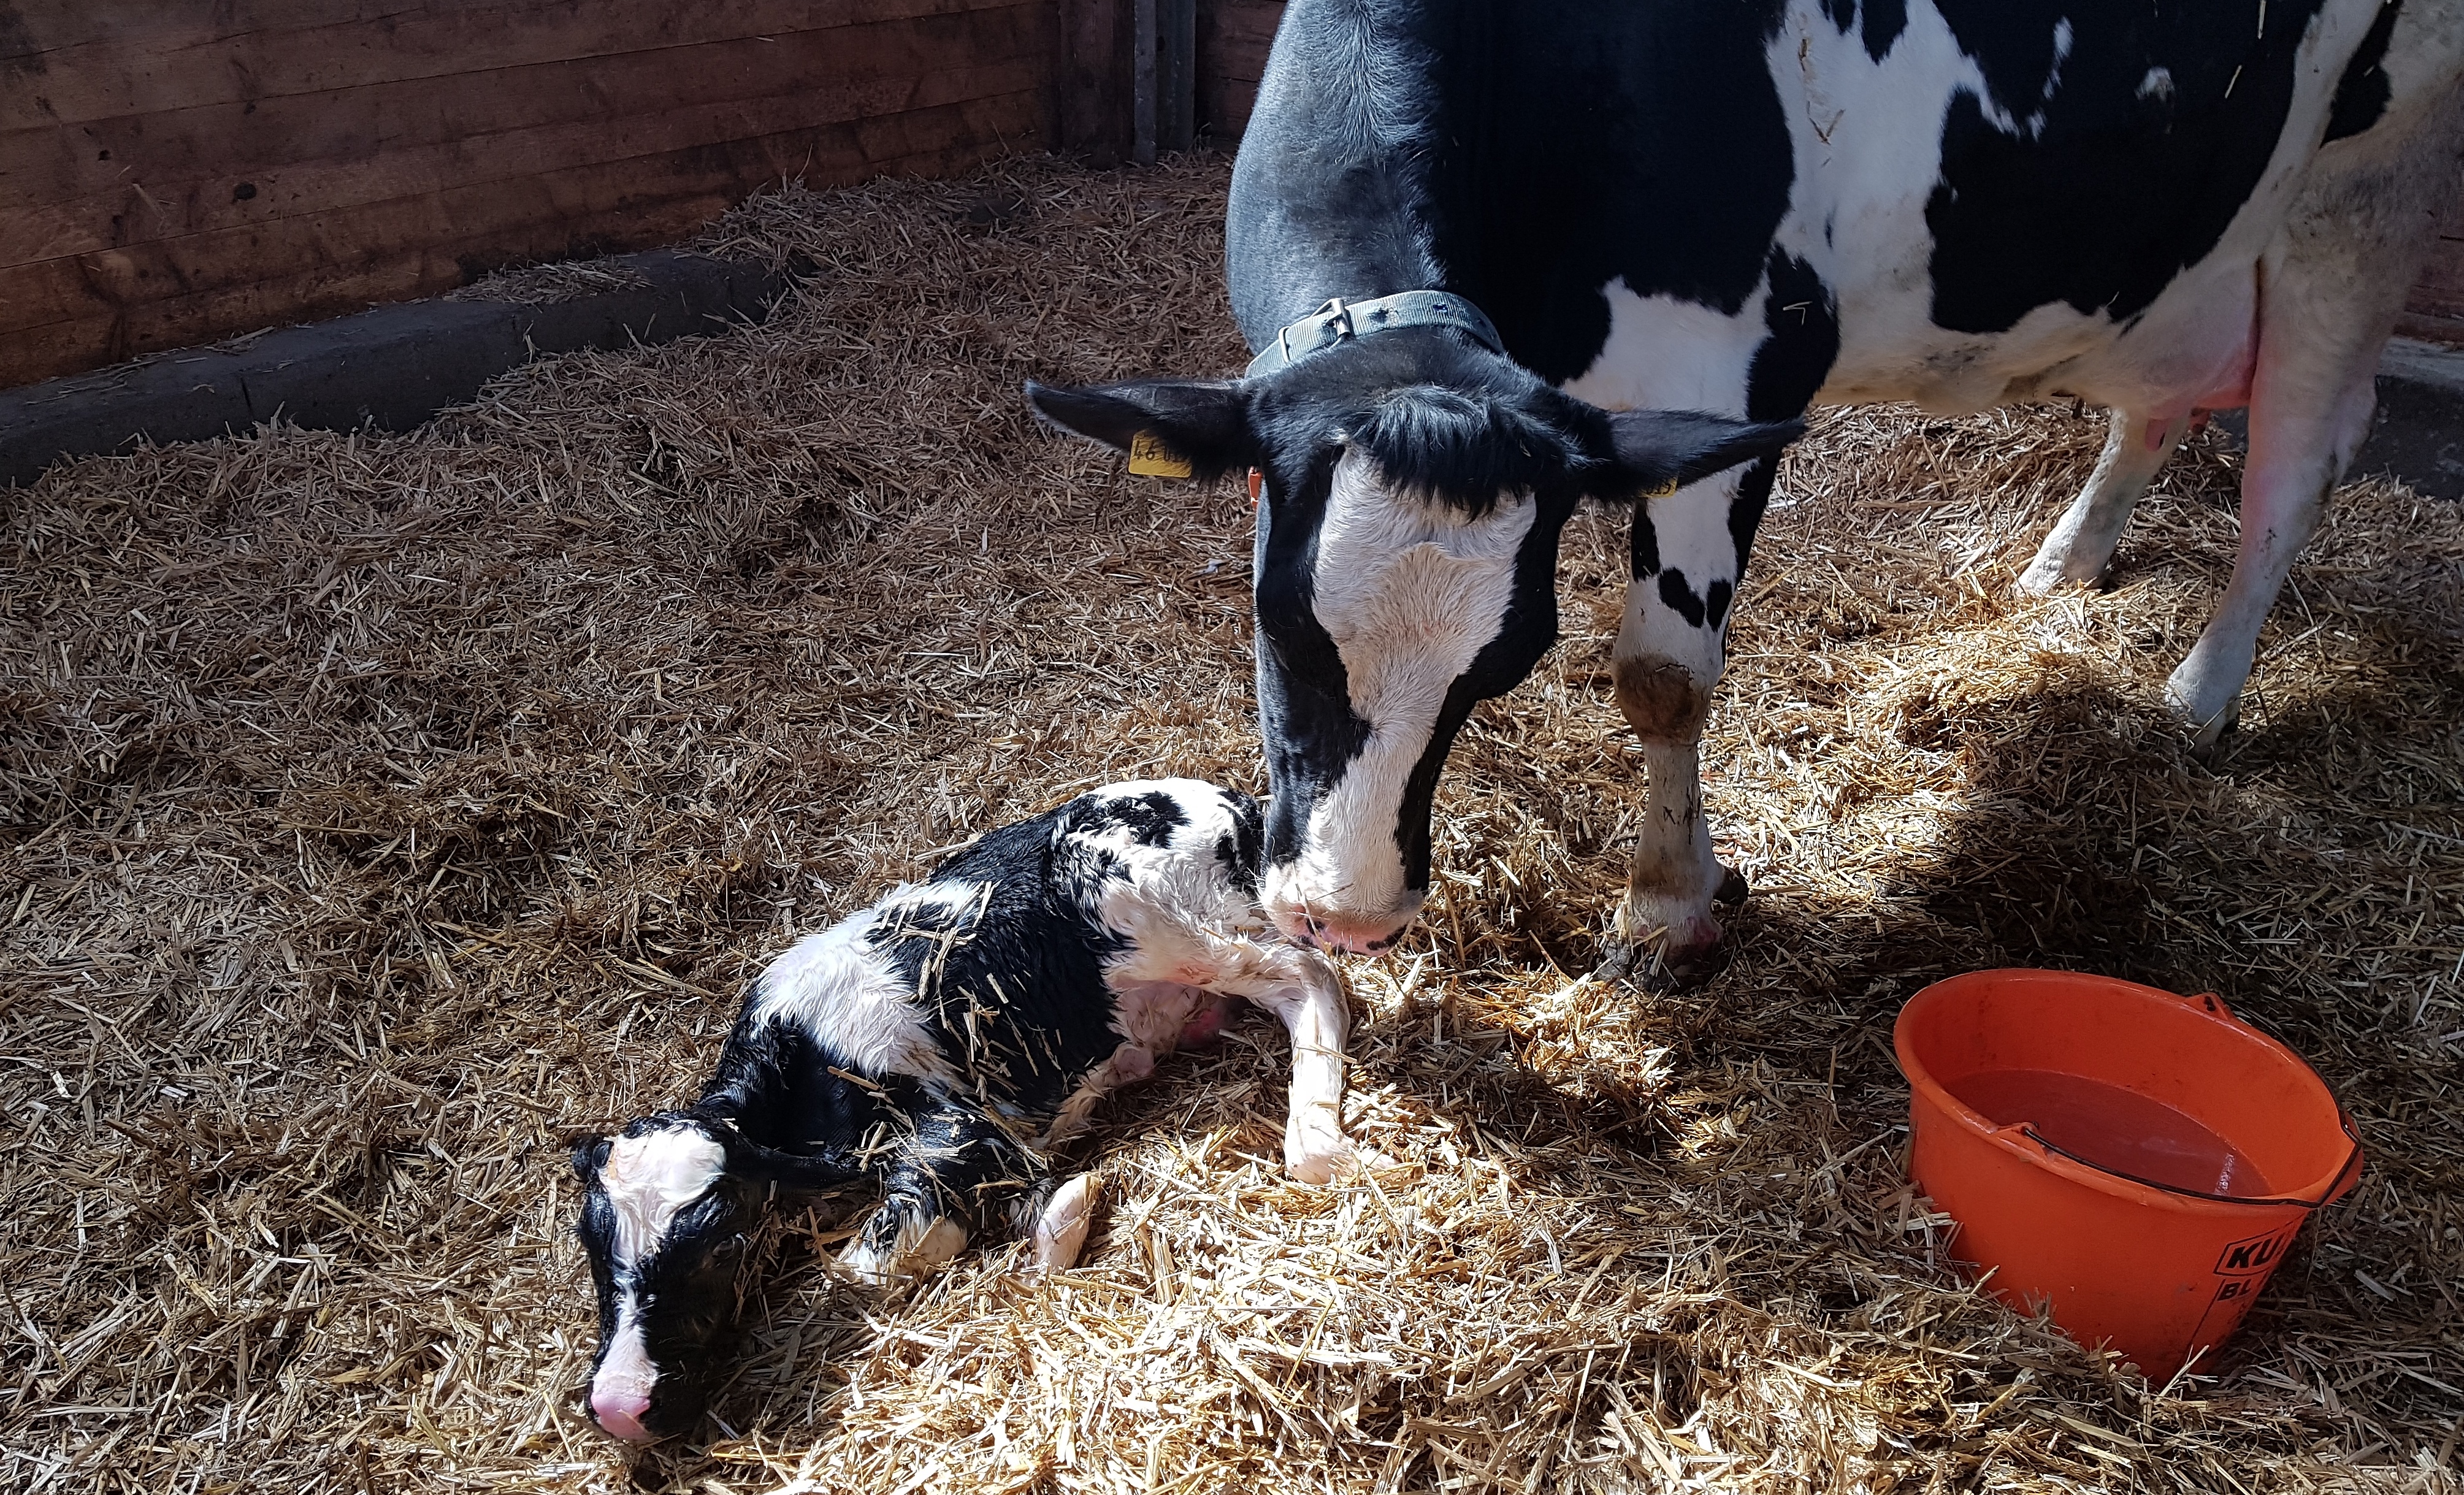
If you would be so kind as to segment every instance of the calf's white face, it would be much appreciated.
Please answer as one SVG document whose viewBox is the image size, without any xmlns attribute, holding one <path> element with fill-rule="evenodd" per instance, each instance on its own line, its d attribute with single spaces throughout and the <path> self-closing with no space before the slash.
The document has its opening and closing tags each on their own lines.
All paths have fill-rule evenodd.
<svg viewBox="0 0 2464 1495">
<path fill-rule="evenodd" d="M 1479 655 L 1506 635 L 1513 617 L 1518 559 L 1533 531 L 1539 506 L 1530 495 L 1505 495 L 1488 512 L 1475 517 L 1432 496 L 1396 490 L 1367 454 L 1354 450 L 1337 461 L 1318 527 L 1309 577 L 1309 611 L 1340 660 L 1350 714 L 1367 729 L 1330 784 L 1322 786 L 1309 810 L 1296 856 L 1270 865 L 1260 888 L 1265 906 L 1286 934 L 1352 950 L 1382 949 L 1411 924 L 1425 894 L 1425 848 L 1419 868 L 1409 866 L 1410 809 L 1425 837 L 1426 804 L 1406 805 L 1424 760 L 1441 759 L 1462 714 L 1448 706 Z"/>
<path fill-rule="evenodd" d="M 588 1391 L 590 1415 L 606 1432 L 628 1442 L 649 1441 L 698 1417 L 704 1392 L 690 1370 L 721 1322 L 733 1268 L 719 1248 L 737 1239 L 737 1202 L 724 1185 L 726 1154 L 720 1143 L 695 1125 L 652 1123 L 578 1149 L 575 1165 L 587 1189 L 580 1229 L 600 1299 L 602 1340 Z"/>
</svg>

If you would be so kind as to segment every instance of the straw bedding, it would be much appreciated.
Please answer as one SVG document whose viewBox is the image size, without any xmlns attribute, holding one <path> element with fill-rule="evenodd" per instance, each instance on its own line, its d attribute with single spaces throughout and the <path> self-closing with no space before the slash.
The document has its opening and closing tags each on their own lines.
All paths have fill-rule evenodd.
<svg viewBox="0 0 2464 1495">
<path fill-rule="evenodd" d="M 571 1139 L 692 1093 L 748 976 L 771 954 L 978 831 L 1109 779 L 1177 771 L 1262 788 L 1248 701 L 1245 495 L 1156 484 L 1029 427 L 1018 383 L 1236 367 L 1219 280 L 1221 159 L 1116 175 L 1021 161 L 967 180 L 759 199 L 704 246 L 813 267 L 770 325 L 656 348 L 533 363 L 427 430 L 397 437 L 272 430 L 65 467 L 0 499 L 0 1486 L 21 1491 L 942 1490 L 2452 1488 L 2464 1401 L 2464 512 L 2375 481 L 2346 488 L 2271 624 L 2240 733 L 2203 761 L 2156 703 L 2231 563 L 2234 454 L 2196 442 L 2142 507 L 2111 592 L 2022 603 L 2008 583 L 2092 459 L 2101 421 L 2062 407 L 1941 422 L 1892 409 L 1829 414 L 1789 464 L 1756 557 L 1706 763 L 1725 848 L 1757 880 L 1726 971 L 1673 998 L 1584 982 L 1639 802 L 1639 769 L 1607 686 L 1624 526 L 1587 513 L 1565 543 L 1566 638 L 1531 681 L 1467 729 L 1444 786 L 1431 917 L 1398 955 L 1350 965 L 1358 1021 L 1351 1127 L 1401 1165 L 1371 1186 L 1309 1190 L 1277 1174 L 1282 1039 L 1261 1022 L 1111 1106 L 1077 1153 L 1112 1191 L 1082 1270 L 1038 1282 L 998 1245 L 899 1298 L 866 1300 L 826 1270 L 855 1198 L 825 1200 L 775 1230 L 719 1426 L 628 1467 L 577 1411 L 592 1324 L 569 1223 Z M 1905 1187 L 1890 1018 L 1929 978 L 1994 961 L 2068 965 L 2220 993 L 2311 1058 L 2354 1108 L 2371 1153 L 2361 1188 L 2303 1239 L 2214 1376 L 2153 1389 L 1958 1282 L 1939 1219 Z"/>
</svg>

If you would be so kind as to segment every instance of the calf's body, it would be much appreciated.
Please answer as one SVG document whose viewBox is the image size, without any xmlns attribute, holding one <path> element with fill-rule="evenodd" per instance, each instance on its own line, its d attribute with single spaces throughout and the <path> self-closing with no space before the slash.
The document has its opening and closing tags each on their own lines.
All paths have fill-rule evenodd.
<svg viewBox="0 0 2464 1495">
<path fill-rule="evenodd" d="M 1285 1161 L 1305 1181 L 1326 1181 L 1350 1156 L 1338 1126 L 1345 1010 L 1332 972 L 1316 954 L 1275 940 L 1257 906 L 1261 812 L 1249 797 L 1191 780 L 1115 784 L 980 838 L 934 871 L 782 954 L 758 978 L 702 1096 L 687 1109 L 647 1116 L 576 1150 L 576 1169 L 587 1186 L 580 1227 L 597 1289 L 603 1337 L 590 1386 L 591 1414 L 611 1434 L 639 1442 L 682 1430 L 700 1415 L 708 1358 L 736 1304 L 737 1264 L 746 1231 L 778 1189 L 823 1189 L 872 1177 L 886 1193 L 841 1259 L 857 1277 L 877 1285 L 943 1261 L 986 1228 L 1030 1234 L 1039 1265 L 1068 1265 L 1083 1242 L 1091 1200 L 1088 1178 L 1060 1183 L 1041 1154 L 1079 1127 L 1104 1092 L 1147 1076 L 1161 1054 L 1215 1037 L 1230 1004 L 1245 1000 L 1273 1011 L 1289 1028 L 1295 1056 Z"/>
</svg>

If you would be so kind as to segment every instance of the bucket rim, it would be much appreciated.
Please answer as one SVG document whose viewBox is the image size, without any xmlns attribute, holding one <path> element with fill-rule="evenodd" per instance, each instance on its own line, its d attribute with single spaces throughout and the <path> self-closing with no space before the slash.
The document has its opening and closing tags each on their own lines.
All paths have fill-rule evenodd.
<svg viewBox="0 0 2464 1495">
<path fill-rule="evenodd" d="M 1927 984 L 1903 1003 L 1894 1022 L 1894 1058 L 1910 1086 L 1966 1129 L 2018 1160 L 2109 1196 L 2138 1204 L 2200 1215 L 2233 1215 L 2255 1209 L 2312 1213 L 2339 1200 L 2357 1179 L 2364 1150 L 2349 1113 L 2317 1069 L 2283 1043 L 2239 1018 L 2213 993 L 2186 995 L 2114 977 L 2052 968 L 1998 967 L 1962 973 Z M 1971 987 L 1995 984 L 2013 978 L 2053 978 L 2050 984 L 2102 987 L 2137 998 L 2163 1000 L 2244 1038 L 2255 1038 L 2307 1078 L 2328 1102 L 2350 1147 L 2340 1165 L 2296 1193 L 2251 1198 L 2209 1195 L 2140 1178 L 2092 1163 L 2045 1141 L 2024 1123 L 2002 1126 L 1970 1107 L 1943 1085 L 1914 1055 L 1911 1018 L 1920 1008 Z"/>
</svg>

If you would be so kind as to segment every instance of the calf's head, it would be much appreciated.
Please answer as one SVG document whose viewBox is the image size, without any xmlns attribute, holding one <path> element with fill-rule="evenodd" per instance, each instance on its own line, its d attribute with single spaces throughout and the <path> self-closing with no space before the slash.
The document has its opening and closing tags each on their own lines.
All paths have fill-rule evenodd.
<svg viewBox="0 0 2464 1495">
<path fill-rule="evenodd" d="M 1253 568 L 1258 702 L 1271 787 L 1260 896 L 1286 935 L 1319 946 L 1369 952 L 1392 945 L 1416 917 L 1430 881 L 1430 806 L 1452 739 L 1479 700 L 1505 693 L 1526 678 L 1556 636 L 1555 561 L 1562 527 L 1582 496 L 1627 500 L 1775 452 L 1802 429 L 1685 412 L 1606 412 L 1560 393 L 1515 365 L 1441 332 L 1411 330 L 1343 345 L 1261 379 L 1237 383 L 1146 381 L 1073 389 L 1028 385 L 1028 399 L 1047 422 L 1125 451 L 1141 436 L 1181 457 L 1200 480 L 1246 466 L 1263 473 Z"/>
<path fill-rule="evenodd" d="M 628 1442 L 649 1442 L 685 1431 L 698 1420 L 709 1392 L 714 1353 L 736 1315 L 739 1269 L 750 1230 L 775 1187 L 822 1188 L 847 1181 L 853 1171 L 831 1160 L 790 1155 L 746 1141 L 730 1123 L 683 1111 L 638 1118 L 618 1134 L 592 1138 L 577 1146 L 572 1162 L 585 1189 L 577 1230 L 590 1264 L 599 1311 L 600 1344 L 593 1362 L 587 1401 L 592 1418 L 605 1431 Z"/>
</svg>

